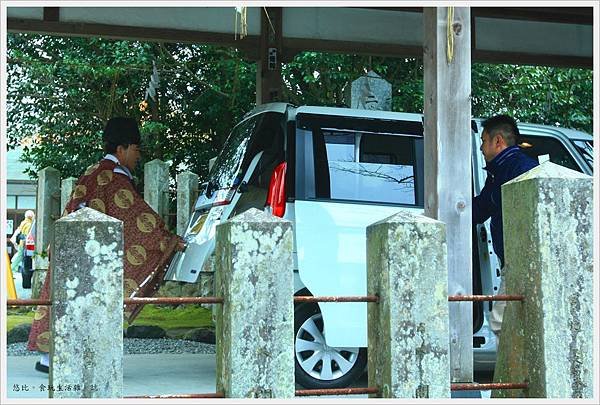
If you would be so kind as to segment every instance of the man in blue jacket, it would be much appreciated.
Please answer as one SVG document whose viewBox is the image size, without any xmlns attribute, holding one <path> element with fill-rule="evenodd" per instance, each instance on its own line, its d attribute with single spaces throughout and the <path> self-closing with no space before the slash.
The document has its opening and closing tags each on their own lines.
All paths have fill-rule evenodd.
<svg viewBox="0 0 600 405">
<path fill-rule="evenodd" d="M 537 166 L 538 162 L 523 153 L 517 144 L 520 134 L 515 120 L 508 115 L 497 115 L 483 122 L 483 130 L 481 138 L 482 143 L 480 149 L 487 163 L 485 169 L 488 173 L 485 185 L 480 194 L 474 198 L 472 211 L 474 223 L 481 224 L 491 217 L 491 233 L 494 250 L 501 262 L 501 266 L 504 267 L 503 225 L 502 216 L 501 185 L 507 182 Z M 502 301 L 494 301 L 490 324 L 492 330 L 498 335 L 506 302 Z M 499 294 L 504 294 L 504 283 L 501 284 Z"/>
</svg>

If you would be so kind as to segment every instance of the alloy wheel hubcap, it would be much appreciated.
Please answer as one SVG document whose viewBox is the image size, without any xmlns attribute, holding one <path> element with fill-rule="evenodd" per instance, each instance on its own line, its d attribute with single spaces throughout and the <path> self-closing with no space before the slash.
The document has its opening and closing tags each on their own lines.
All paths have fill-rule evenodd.
<svg viewBox="0 0 600 405">
<path fill-rule="evenodd" d="M 359 348 L 348 348 L 330 347 L 325 342 L 325 334 L 323 328 L 322 314 L 315 314 L 306 320 L 301 326 L 296 334 L 295 345 L 295 353 L 297 361 L 304 371 L 312 377 L 319 380 L 332 380 L 340 378 L 349 372 L 355 364 L 359 353 Z"/>
</svg>

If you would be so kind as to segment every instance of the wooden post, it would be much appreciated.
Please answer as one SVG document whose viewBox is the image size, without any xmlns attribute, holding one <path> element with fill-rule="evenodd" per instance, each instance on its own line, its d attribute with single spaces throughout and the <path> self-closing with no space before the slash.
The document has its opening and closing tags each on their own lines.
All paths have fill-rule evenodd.
<svg viewBox="0 0 600 405">
<path fill-rule="evenodd" d="M 257 62 L 256 89 L 256 101 L 257 105 L 281 100 L 282 83 L 281 70 L 281 63 L 283 54 L 282 49 L 282 7 L 268 7 L 261 10 L 260 58 Z"/>
<path fill-rule="evenodd" d="M 461 294 L 466 295 L 472 293 L 471 198 L 471 125 L 471 107 L 470 103 L 471 87 L 470 9 L 461 7 L 424 8 L 423 18 L 424 30 L 424 79 L 425 187 L 425 215 L 447 224 L 448 260 L 448 294 L 453 295 Z M 451 382 L 469 382 L 473 380 L 472 327 L 472 302 L 457 303 L 449 305 L 450 333 L 450 358 Z M 452 16 L 448 32 L 448 15 Z"/>
</svg>

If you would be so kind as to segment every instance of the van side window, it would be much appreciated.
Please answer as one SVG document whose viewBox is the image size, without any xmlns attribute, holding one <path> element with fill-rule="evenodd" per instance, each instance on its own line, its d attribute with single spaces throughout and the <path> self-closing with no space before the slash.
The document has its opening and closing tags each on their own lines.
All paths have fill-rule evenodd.
<svg viewBox="0 0 600 405">
<path fill-rule="evenodd" d="M 323 129 L 323 138 L 325 143 L 330 183 L 330 198 L 336 200 L 343 200 L 386 203 L 415 205 L 416 198 L 415 189 L 415 173 L 416 169 L 415 148 L 415 137 L 387 134 L 377 134 L 327 129 Z"/>
<path fill-rule="evenodd" d="M 522 135 L 519 144 L 523 152 L 541 163 L 546 160 L 550 160 L 552 162 L 576 171 L 582 171 L 569 152 L 561 142 L 555 138 L 543 136 L 536 136 Z"/>
<path fill-rule="evenodd" d="M 347 162 L 355 162 L 355 134 L 353 133 L 336 132 L 330 131 L 324 131 L 324 135 L 327 152 L 328 161 Z"/>
</svg>

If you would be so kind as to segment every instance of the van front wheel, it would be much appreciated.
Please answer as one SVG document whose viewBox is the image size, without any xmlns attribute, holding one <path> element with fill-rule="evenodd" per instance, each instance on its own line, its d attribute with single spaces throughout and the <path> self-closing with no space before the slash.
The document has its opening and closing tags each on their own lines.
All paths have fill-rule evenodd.
<svg viewBox="0 0 600 405">
<path fill-rule="evenodd" d="M 308 389 L 339 388 L 346 387 L 359 378 L 365 368 L 367 360 L 367 352 L 365 348 L 350 348 L 330 347 L 325 343 L 323 325 L 323 318 L 318 306 L 311 303 L 296 305 L 295 314 L 295 370 L 296 382 Z"/>
</svg>

